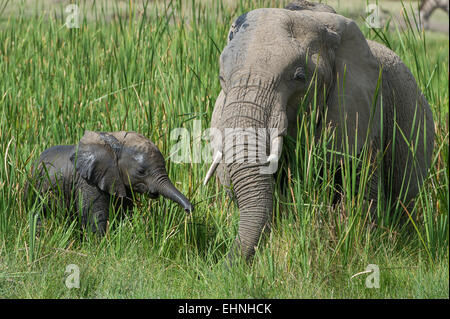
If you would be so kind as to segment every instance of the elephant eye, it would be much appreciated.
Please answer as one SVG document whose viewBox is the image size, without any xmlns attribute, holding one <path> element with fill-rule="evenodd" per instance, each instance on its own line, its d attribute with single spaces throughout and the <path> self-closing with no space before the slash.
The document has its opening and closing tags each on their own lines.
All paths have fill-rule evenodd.
<svg viewBox="0 0 450 319">
<path fill-rule="evenodd" d="M 137 172 L 140 176 L 141 174 L 141 176 L 146 174 L 146 170 L 143 168 L 138 168 Z"/>
<path fill-rule="evenodd" d="M 306 78 L 305 71 L 303 67 L 298 67 L 295 71 L 293 78 L 295 80 L 300 81 L 304 81 Z"/>
</svg>

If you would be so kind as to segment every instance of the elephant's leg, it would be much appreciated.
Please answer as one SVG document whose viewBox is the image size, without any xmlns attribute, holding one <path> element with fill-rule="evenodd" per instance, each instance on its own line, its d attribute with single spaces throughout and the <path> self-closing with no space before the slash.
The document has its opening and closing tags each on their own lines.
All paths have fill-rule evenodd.
<svg viewBox="0 0 450 319">
<path fill-rule="evenodd" d="M 112 205 L 113 211 L 111 211 L 111 215 L 109 221 L 112 222 L 115 220 L 120 222 L 124 220 L 132 214 L 133 210 L 134 203 L 132 199 L 137 195 L 136 193 L 132 193 L 131 191 L 127 189 L 127 196 L 121 198 L 117 197 L 113 199 L 113 201 Z"/>
<path fill-rule="evenodd" d="M 102 192 L 97 189 L 93 189 L 94 187 L 90 186 L 83 191 L 82 206 L 82 226 L 87 227 L 94 233 L 98 234 L 102 236 L 106 233 L 107 223 L 109 215 L 110 198 L 109 194 Z"/>
<path fill-rule="evenodd" d="M 376 223 L 377 215 L 377 208 L 380 197 L 379 191 L 379 183 L 381 183 L 381 163 L 377 163 L 377 151 L 369 150 L 369 157 L 365 163 L 363 163 L 358 167 L 357 172 L 360 177 L 357 181 L 357 190 L 361 189 L 360 188 L 360 181 L 361 175 L 366 175 L 363 177 L 365 180 L 365 185 L 361 188 L 364 193 L 364 199 L 366 207 L 364 207 L 363 214 L 367 213 L 371 218 L 372 222 Z M 363 168 L 362 165 L 369 165 Z"/>
<path fill-rule="evenodd" d="M 377 223 L 378 210 L 377 206 L 380 198 L 378 191 L 378 185 L 380 176 L 379 174 L 380 170 L 377 168 L 370 179 L 368 181 L 367 189 L 367 193 L 364 199 L 365 203 L 363 211 L 362 210 L 363 214 L 368 214 L 372 222 L 373 223 Z"/>
<path fill-rule="evenodd" d="M 334 178 L 335 187 L 337 191 L 335 195 L 332 203 L 334 207 L 345 201 L 345 195 L 348 191 L 348 180 L 343 179 L 353 179 L 352 175 L 355 169 L 356 176 L 355 185 L 356 196 L 360 191 L 362 194 L 362 207 L 358 207 L 365 218 L 367 214 L 371 217 L 372 222 L 376 222 L 378 202 L 383 194 L 379 194 L 379 183 L 382 182 L 381 177 L 381 164 L 377 162 L 377 156 L 375 151 L 369 151 L 369 157 L 364 159 L 362 154 L 359 155 L 357 160 L 351 162 L 348 168 L 339 165 L 336 169 L 336 172 Z M 357 165 L 356 168 L 353 166 Z"/>
<path fill-rule="evenodd" d="M 415 173 L 413 161 L 410 156 L 406 156 L 402 161 L 394 162 L 395 163 L 390 162 L 386 169 L 384 187 L 387 198 L 389 211 L 393 214 L 402 214 L 407 219 L 407 215 L 412 213 L 415 205 L 414 199 L 419 192 L 420 188 L 418 181 L 420 175 Z"/>
<path fill-rule="evenodd" d="M 100 210 L 98 211 L 94 211 L 92 212 L 89 220 L 90 226 L 91 229 L 93 233 L 96 233 L 102 236 L 106 233 L 107 224 L 108 216 L 108 211 Z"/>
<path fill-rule="evenodd" d="M 384 169 L 384 190 L 390 205 L 390 209 L 394 213 L 402 214 L 407 219 L 409 214 L 412 214 L 415 206 L 415 199 L 420 192 L 420 190 L 427 177 L 428 169 L 431 165 L 434 135 L 434 126 L 431 113 L 428 109 L 417 110 L 417 119 L 425 118 L 425 121 L 413 122 L 414 132 L 411 128 L 401 127 L 397 130 L 395 139 L 387 150 L 385 158 Z M 410 137 L 407 142 L 403 136 Z"/>
</svg>

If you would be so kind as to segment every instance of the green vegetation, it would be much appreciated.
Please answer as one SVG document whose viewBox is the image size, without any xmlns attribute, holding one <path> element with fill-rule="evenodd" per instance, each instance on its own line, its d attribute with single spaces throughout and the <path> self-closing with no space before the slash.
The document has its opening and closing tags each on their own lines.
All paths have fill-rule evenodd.
<svg viewBox="0 0 450 319">
<path fill-rule="evenodd" d="M 99 238 L 81 230 L 77 220 L 68 219 L 64 211 L 56 211 L 44 220 L 40 233 L 36 234 L 34 214 L 40 205 L 27 204 L 22 191 L 33 162 L 43 150 L 53 145 L 76 143 L 86 130 L 108 131 L 133 130 L 148 136 L 168 158 L 175 140 L 169 139 L 172 129 L 180 127 L 192 131 L 194 120 L 201 120 L 203 130 L 208 127 L 215 100 L 219 92 L 218 63 L 230 24 L 240 14 L 255 8 L 282 6 L 274 1 L 254 1 L 231 5 L 226 2 L 188 1 L 149 2 L 145 10 L 121 11 L 113 3 L 105 11 L 100 4 L 83 8 L 86 19 L 78 30 L 64 27 L 65 15 L 62 5 L 54 14 L 27 14 L 31 8 L 17 7 L 17 14 L 0 17 L 0 216 L 0 298 L 338 298 L 449 298 L 449 207 L 448 36 L 418 32 L 413 26 L 397 31 L 393 26 L 374 32 L 358 21 L 366 37 L 389 45 L 412 71 L 432 108 L 436 125 L 436 137 L 432 168 L 417 202 L 416 212 L 402 224 L 393 216 L 380 215 L 376 227 L 369 222 L 367 211 L 362 204 L 363 192 L 351 197 L 353 171 L 346 171 L 349 192 L 338 207 L 332 208 L 330 177 L 322 169 L 323 147 L 313 144 L 309 117 L 300 121 L 299 144 L 286 143 L 290 156 L 284 163 L 277 178 L 276 201 L 272 231 L 268 239 L 262 242 L 252 265 L 237 263 L 231 268 L 226 267 L 226 255 L 237 232 L 238 210 L 219 185 L 213 182 L 203 188 L 202 183 L 209 163 L 179 164 L 168 161 L 167 168 L 171 180 L 195 205 L 195 212 L 189 217 L 175 204 L 163 199 L 151 200 L 142 197 L 133 214 L 121 220 L 112 211 L 107 236 Z M 365 270 L 369 263 L 380 267 L 380 289 L 368 289 L 365 285 L 366 274 L 351 277 Z M 80 289 L 67 289 L 65 269 L 71 263 L 80 267 Z"/>
</svg>

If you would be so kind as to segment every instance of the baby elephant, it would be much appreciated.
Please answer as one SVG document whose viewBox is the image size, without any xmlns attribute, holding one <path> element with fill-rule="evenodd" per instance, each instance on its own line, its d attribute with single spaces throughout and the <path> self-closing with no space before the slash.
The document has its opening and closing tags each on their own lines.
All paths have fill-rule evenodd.
<svg viewBox="0 0 450 319">
<path fill-rule="evenodd" d="M 161 195 L 178 203 L 188 214 L 193 210 L 193 206 L 185 196 L 177 190 L 170 180 L 165 169 L 164 159 L 158 148 L 149 140 L 140 134 L 133 132 L 98 132 L 86 131 L 78 145 L 63 145 L 51 147 L 43 152 L 33 169 L 33 180 L 35 188 L 43 194 L 49 191 L 53 194 L 60 194 L 59 199 L 64 200 L 67 208 L 72 202 L 81 216 L 82 226 L 88 225 L 95 233 L 104 234 L 106 229 L 110 203 L 119 203 L 126 209 L 132 205 L 133 193 L 147 194 L 151 199 Z M 30 185 L 27 185 L 27 194 L 30 190 Z"/>
</svg>

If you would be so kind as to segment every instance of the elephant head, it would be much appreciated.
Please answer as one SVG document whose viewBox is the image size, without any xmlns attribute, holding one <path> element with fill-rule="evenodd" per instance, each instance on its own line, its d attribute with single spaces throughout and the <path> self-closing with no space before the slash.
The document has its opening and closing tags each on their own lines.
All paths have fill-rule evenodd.
<svg viewBox="0 0 450 319">
<path fill-rule="evenodd" d="M 77 152 L 72 155 L 71 160 L 80 176 L 89 183 L 98 186 L 101 190 L 113 195 L 124 197 L 131 191 L 146 194 L 153 199 L 160 195 L 176 202 L 188 213 L 193 210 L 193 206 L 185 196 L 177 190 L 170 180 L 166 171 L 164 158 L 159 150 L 150 140 L 135 132 L 113 132 L 109 133 L 86 131 L 79 143 Z"/>
<path fill-rule="evenodd" d="M 240 16 L 233 24 L 228 35 L 228 42 L 220 57 L 220 79 L 222 90 L 216 102 L 210 127 L 218 129 L 226 138 L 226 128 L 253 128 L 246 133 L 247 138 L 259 129 L 266 129 L 267 146 L 270 150 L 270 156 L 252 161 L 237 161 L 236 149 L 244 150 L 239 154 L 249 154 L 251 146 L 242 139 L 231 147 L 223 140 L 212 143 L 215 154 L 213 163 L 205 180 L 205 184 L 218 166 L 222 184 L 230 183 L 236 197 L 240 213 L 239 234 L 235 244 L 246 259 L 251 257 L 272 212 L 273 196 L 272 175 L 263 173 L 263 168 L 278 161 L 282 149 L 283 137 L 287 134 L 296 137 L 298 107 L 302 101 L 311 101 L 313 94 L 307 93 L 310 86 L 317 86 L 316 105 L 320 114 L 316 128 L 318 134 L 324 125 L 333 127 L 335 134 L 334 144 L 337 149 L 343 149 L 346 144 L 349 150 L 360 151 L 366 137 L 371 138 L 379 134 L 376 127 L 371 128 L 372 118 L 379 118 L 378 102 L 374 98 L 380 71 L 379 66 L 358 26 L 351 20 L 334 13 L 333 9 L 325 5 L 314 5 L 303 1 L 288 6 L 287 9 L 257 9 Z M 255 140 L 262 134 L 256 133 Z M 226 161 L 234 156 L 234 161 Z"/>
</svg>

